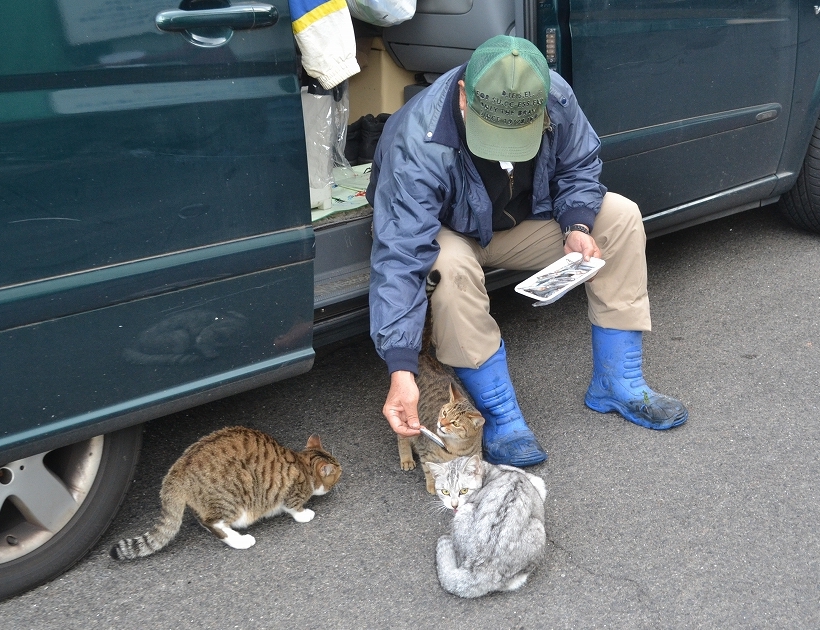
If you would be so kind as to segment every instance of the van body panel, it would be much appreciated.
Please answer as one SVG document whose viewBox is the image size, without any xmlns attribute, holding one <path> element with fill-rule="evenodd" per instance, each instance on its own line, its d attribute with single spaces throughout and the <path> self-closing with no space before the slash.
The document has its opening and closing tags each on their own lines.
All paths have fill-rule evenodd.
<svg viewBox="0 0 820 630">
<path fill-rule="evenodd" d="M 182 400 L 194 404 L 207 391 L 235 391 L 240 382 L 250 386 L 309 369 L 313 360 L 312 340 L 314 235 L 311 224 L 306 150 L 297 61 L 287 1 L 272 1 L 280 19 L 264 29 L 234 31 L 224 46 L 196 46 L 185 33 L 160 32 L 155 15 L 180 6 L 163 0 L 132 3 L 103 0 L 7 1 L 0 4 L 0 33 L 5 45 L 0 60 L 0 358 L 0 451 L 62 434 L 74 438 L 83 427 L 109 427 L 116 416 L 141 421 L 158 416 Z M 205 5 L 197 0 L 182 3 L 192 10 Z"/>
<path fill-rule="evenodd" d="M 115 305 L 0 332 L 0 406 L 3 410 L 0 450 L 61 431 L 70 431 L 124 414 L 139 411 L 258 374 L 288 367 L 288 374 L 293 375 L 292 363 L 299 362 L 305 371 L 312 366 L 313 296 L 297 289 L 313 280 L 312 262 L 307 261 Z"/>
<path fill-rule="evenodd" d="M 646 216 L 776 174 L 791 114 L 797 48 L 798 24 L 797 3 L 789 0 L 700 0 L 684 3 L 659 2 L 655 0 L 615 0 L 605 3 L 570 0 L 569 7 L 572 59 L 572 84 L 578 100 L 602 140 L 603 184 L 637 202 Z"/>
</svg>

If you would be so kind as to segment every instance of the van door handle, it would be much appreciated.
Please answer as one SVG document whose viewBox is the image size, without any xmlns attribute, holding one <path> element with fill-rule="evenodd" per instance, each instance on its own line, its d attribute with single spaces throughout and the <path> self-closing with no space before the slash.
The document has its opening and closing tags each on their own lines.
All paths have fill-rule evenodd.
<svg viewBox="0 0 820 630">
<path fill-rule="evenodd" d="M 171 10 L 163 11 L 156 15 L 155 22 L 158 29 L 167 32 L 180 32 L 189 31 L 200 28 L 211 28 L 218 27 L 236 30 L 244 30 L 267 27 L 277 23 L 279 16 L 276 7 L 268 4 L 254 3 L 244 3 L 222 8 L 195 10 Z"/>
</svg>

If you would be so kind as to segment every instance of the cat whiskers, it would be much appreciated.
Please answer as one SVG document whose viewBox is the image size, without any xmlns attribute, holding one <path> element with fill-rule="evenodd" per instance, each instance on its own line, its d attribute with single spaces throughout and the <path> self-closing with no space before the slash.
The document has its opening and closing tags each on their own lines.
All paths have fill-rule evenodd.
<svg viewBox="0 0 820 630">
<path fill-rule="evenodd" d="M 455 512 L 450 508 L 449 508 L 442 502 L 438 496 L 434 496 L 428 507 L 432 507 L 431 512 L 435 513 L 446 512 Z"/>
</svg>

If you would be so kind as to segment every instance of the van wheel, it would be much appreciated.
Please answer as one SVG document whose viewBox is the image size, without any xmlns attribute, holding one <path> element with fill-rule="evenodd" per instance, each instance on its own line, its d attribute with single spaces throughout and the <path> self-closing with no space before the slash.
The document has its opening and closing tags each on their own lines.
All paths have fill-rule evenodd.
<svg viewBox="0 0 820 630">
<path fill-rule="evenodd" d="M 801 229 L 814 232 L 820 232 L 820 119 L 815 126 L 808 150 L 796 182 L 792 189 L 781 197 L 779 205 L 782 215 L 793 225 Z"/>
<path fill-rule="evenodd" d="M 142 426 L 138 425 L 5 464 L 0 467 L 0 600 L 15 595 L 56 577 L 71 567 L 91 549 L 112 521 L 129 487 L 141 447 Z"/>
</svg>

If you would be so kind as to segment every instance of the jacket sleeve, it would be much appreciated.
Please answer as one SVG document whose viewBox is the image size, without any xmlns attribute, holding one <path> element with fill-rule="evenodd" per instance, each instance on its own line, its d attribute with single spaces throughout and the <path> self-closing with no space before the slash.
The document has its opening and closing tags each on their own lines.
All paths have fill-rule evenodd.
<svg viewBox="0 0 820 630">
<path fill-rule="evenodd" d="M 555 171 L 550 183 L 550 192 L 553 202 L 553 217 L 560 223 L 562 231 L 572 224 L 581 223 L 592 226 L 601 206 L 606 189 L 599 181 L 602 165 L 599 155 L 600 140 L 581 109 L 571 88 L 564 81 L 554 107 L 550 108 L 550 114 L 553 119 L 555 150 Z"/>
<path fill-rule="evenodd" d="M 439 219 L 442 209 L 450 200 L 450 187 L 447 162 L 452 149 L 420 140 L 421 131 L 409 129 L 404 121 L 394 120 L 395 113 L 385 127 L 374 164 L 368 196 L 374 208 L 373 244 L 371 256 L 370 300 L 370 330 L 377 352 L 387 363 L 389 371 L 405 370 L 417 373 L 422 331 L 426 309 L 425 280 L 438 255 L 438 244 L 434 241 L 441 226 Z M 395 126 L 403 126 L 400 140 L 395 133 Z"/>
<path fill-rule="evenodd" d="M 293 32 L 302 57 L 302 64 L 307 74 L 319 80 L 323 88 L 330 89 L 360 71 L 356 58 L 356 46 L 351 17 L 345 0 L 289 0 Z"/>
</svg>

